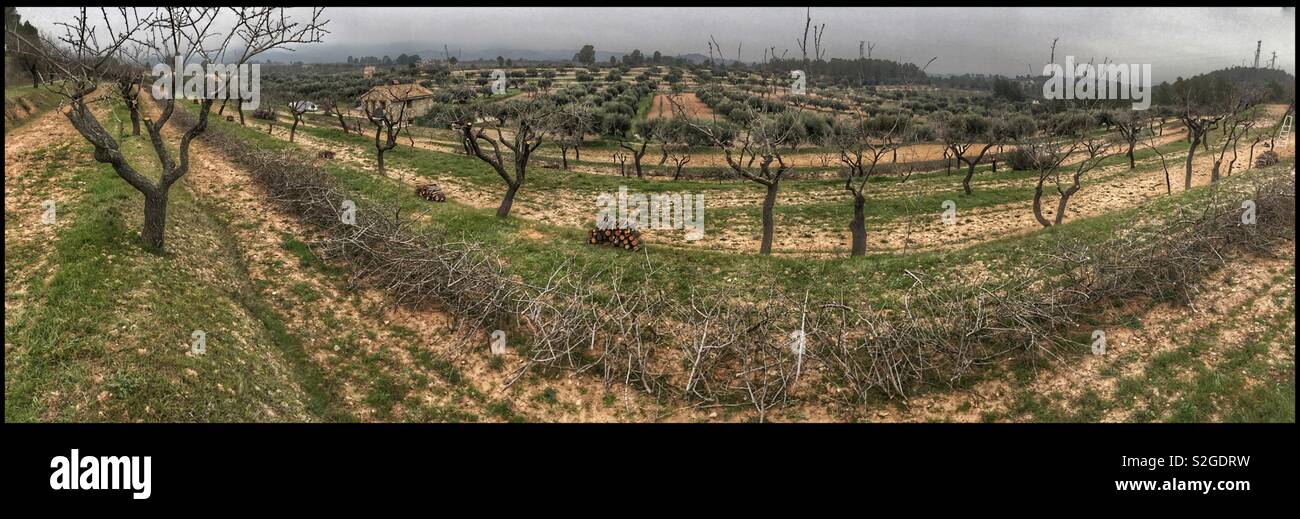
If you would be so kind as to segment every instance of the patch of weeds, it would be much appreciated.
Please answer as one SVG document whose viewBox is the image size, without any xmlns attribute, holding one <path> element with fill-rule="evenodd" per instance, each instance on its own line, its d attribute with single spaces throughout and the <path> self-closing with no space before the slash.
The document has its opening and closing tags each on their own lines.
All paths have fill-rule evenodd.
<svg viewBox="0 0 1300 519">
<path fill-rule="evenodd" d="M 304 282 L 295 282 L 290 286 L 290 291 L 302 301 L 305 302 L 314 302 L 322 298 L 319 292 L 318 292 L 308 284 Z"/>
<path fill-rule="evenodd" d="M 554 388 L 546 387 L 545 389 L 532 397 L 532 401 L 548 405 L 553 405 L 558 404 L 557 392 Z"/>
<path fill-rule="evenodd" d="M 509 401 L 502 399 L 493 402 L 487 406 L 487 410 L 490 415 L 504 421 L 514 423 L 520 423 L 525 421 L 523 416 L 516 413 L 513 409 Z"/>
</svg>

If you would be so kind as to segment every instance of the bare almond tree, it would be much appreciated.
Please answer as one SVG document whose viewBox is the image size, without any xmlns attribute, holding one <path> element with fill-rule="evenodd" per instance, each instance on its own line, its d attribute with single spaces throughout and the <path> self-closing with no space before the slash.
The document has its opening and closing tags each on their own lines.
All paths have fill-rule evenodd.
<svg viewBox="0 0 1300 519">
<path fill-rule="evenodd" d="M 406 114 L 409 103 L 399 100 L 405 98 L 404 94 L 392 92 L 400 86 L 394 85 L 384 90 L 375 90 L 379 96 L 388 95 L 391 99 L 374 99 L 366 101 L 363 106 L 367 119 L 374 128 L 374 143 L 377 155 L 377 170 L 381 176 L 386 176 L 385 161 L 385 153 L 397 147 L 397 141 L 401 134 L 406 128 Z"/>
<path fill-rule="evenodd" d="M 626 165 L 627 155 L 625 151 L 620 149 L 612 151 L 611 156 L 612 162 L 619 165 L 619 170 L 620 176 L 625 177 L 627 176 L 627 170 Z"/>
<path fill-rule="evenodd" d="M 638 128 L 634 131 L 633 140 L 628 139 L 621 134 L 617 135 L 617 142 L 619 147 L 627 151 L 631 156 L 637 178 L 644 178 L 642 166 L 642 160 L 646 153 L 649 145 L 655 138 L 654 125 L 647 122 L 638 123 Z"/>
<path fill-rule="evenodd" d="M 62 110 L 77 131 L 95 148 L 94 157 L 98 162 L 110 164 L 118 176 L 144 195 L 144 220 L 141 235 L 146 246 L 160 250 L 164 247 L 168 194 L 171 186 L 189 171 L 191 142 L 206 130 L 208 116 L 215 101 L 214 92 L 204 91 L 204 98 L 199 101 L 197 121 L 183 131 L 174 156 L 172 145 L 161 134 L 175 110 L 176 98 L 186 94 L 169 90 L 157 119 L 145 117 L 143 122 L 161 170 L 157 179 L 141 173 L 123 153 L 119 144 L 104 128 L 90 107 L 91 102 L 112 99 L 112 91 L 99 95 L 100 85 L 113 79 L 113 70 L 122 70 L 124 53 L 134 53 L 137 46 L 154 60 L 166 64 L 199 62 L 203 64 L 223 63 L 231 35 L 249 21 L 237 11 L 234 17 L 222 17 L 222 9 L 199 7 L 172 7 L 147 10 L 132 8 L 96 9 L 81 8 L 71 21 L 55 23 L 64 31 L 62 35 L 39 45 L 29 42 L 29 48 L 39 48 L 45 55 L 43 60 L 57 71 L 61 79 L 50 87 L 64 98 Z M 319 41 L 325 21 L 313 17 L 310 27 L 293 39 L 279 34 L 262 51 L 291 44 Z M 291 25 L 281 9 L 274 9 L 283 23 L 278 31 L 288 31 Z M 172 71 L 159 80 L 166 83 L 183 77 L 183 71 Z M 217 83 L 228 84 L 230 78 L 218 72 Z M 207 75 L 189 80 L 204 83 Z M 139 88 L 131 90 L 138 96 Z"/>
<path fill-rule="evenodd" d="M 1052 131 L 1029 139 L 1021 148 L 1023 152 L 1028 153 L 1030 162 L 1037 174 L 1033 205 L 1035 219 L 1044 227 L 1063 224 L 1070 199 L 1082 188 L 1082 180 L 1085 175 L 1099 167 L 1115 147 L 1116 139 L 1110 135 L 1100 135 L 1090 131 L 1096 116 L 1087 112 L 1062 114 L 1053 125 Z M 1057 192 L 1058 198 L 1054 219 L 1051 223 L 1044 217 L 1042 209 L 1042 197 L 1047 180 L 1052 181 Z"/>
<path fill-rule="evenodd" d="M 289 139 L 291 143 L 295 141 L 297 127 L 301 124 L 303 115 L 310 111 L 311 105 L 308 101 L 302 100 L 295 100 L 287 103 L 288 110 L 293 119 Z"/>
<path fill-rule="evenodd" d="M 690 145 L 687 143 L 679 144 L 665 144 L 665 149 L 674 168 L 673 181 L 679 180 L 683 169 L 692 160 Z"/>
<path fill-rule="evenodd" d="M 825 22 L 819 26 L 814 26 L 811 16 L 811 9 L 809 6 L 806 13 L 806 21 L 802 39 L 795 39 L 796 44 L 800 49 L 805 68 L 809 65 L 808 48 L 808 33 L 810 29 L 813 31 L 814 41 L 814 45 L 813 50 L 814 52 L 813 61 L 820 61 L 824 59 L 826 50 L 823 49 L 821 43 L 824 36 L 825 28 Z"/>
<path fill-rule="evenodd" d="M 1215 147 L 1219 151 L 1215 157 L 1211 173 L 1211 183 L 1216 182 L 1220 179 L 1223 161 L 1230 150 L 1232 154 L 1232 163 L 1235 163 L 1237 156 L 1237 147 L 1241 138 L 1254 127 L 1255 111 L 1248 108 L 1232 114 L 1221 123 L 1223 129 Z M 1227 172 L 1230 176 L 1232 170 L 1231 162 Z"/>
<path fill-rule="evenodd" d="M 883 116 L 837 124 L 831 140 L 839 153 L 840 162 L 846 167 L 844 188 L 853 196 L 854 212 L 849 228 L 851 232 L 851 256 L 865 256 L 867 245 L 865 221 L 866 189 L 869 181 L 882 173 L 878 166 L 882 160 L 900 146 L 910 121 L 900 114 L 896 116 Z"/>
<path fill-rule="evenodd" d="M 460 131 L 461 140 L 471 154 L 490 166 L 506 184 L 507 190 L 497 211 L 497 216 L 503 218 L 509 216 L 516 194 L 525 182 L 528 164 L 533 154 L 555 126 L 554 119 L 556 111 L 553 103 L 548 96 L 538 95 L 526 99 L 513 101 L 498 105 L 484 104 L 463 106 L 455 124 Z"/>
<path fill-rule="evenodd" d="M 1053 140 L 1051 136 L 1032 137 L 1021 144 L 1018 151 L 1028 155 L 1028 162 L 1036 173 L 1036 181 L 1032 206 L 1033 213 L 1037 222 L 1044 227 L 1050 227 L 1053 223 L 1044 216 L 1043 207 L 1043 197 L 1047 181 L 1052 178 L 1059 177 L 1059 169 L 1067 158 L 1076 151 L 1077 147 L 1069 145 L 1064 146 Z"/>
<path fill-rule="evenodd" d="M 1163 124 L 1162 117 L 1154 112 L 1148 115 L 1147 129 L 1145 132 L 1146 140 L 1143 144 L 1156 153 L 1161 162 L 1162 167 L 1164 172 L 1167 194 L 1172 195 L 1171 175 L 1168 162 L 1164 153 L 1160 148 L 1157 138 L 1162 134 L 1162 130 L 1155 130 L 1156 127 L 1163 128 Z"/>
<path fill-rule="evenodd" d="M 351 133 L 350 128 L 345 119 L 342 106 L 341 108 L 337 98 L 330 96 L 322 100 L 321 106 L 324 110 L 326 115 L 335 114 L 341 129 L 345 134 Z"/>
<path fill-rule="evenodd" d="M 1127 149 L 1126 154 L 1131 170 L 1135 169 L 1135 149 L 1138 141 L 1143 132 L 1150 130 L 1146 125 L 1148 119 L 1140 116 L 1136 110 L 1126 109 L 1128 110 L 1117 110 L 1105 111 L 1100 114 L 1101 122 L 1115 129 L 1124 142 Z"/>
<path fill-rule="evenodd" d="M 141 112 L 140 95 L 144 88 L 145 73 L 144 62 L 146 58 L 146 48 L 142 45 L 132 42 L 128 42 L 119 49 L 117 62 L 109 70 L 109 76 L 112 80 L 116 96 L 120 98 L 128 111 L 132 126 L 132 136 L 140 136 L 140 116 Z"/>
<path fill-rule="evenodd" d="M 232 29 L 224 35 L 225 39 L 222 43 L 222 49 L 238 50 L 238 54 L 222 57 L 224 62 L 240 66 L 250 63 L 256 56 L 273 49 L 293 50 L 291 45 L 296 44 L 321 42 L 324 35 L 329 32 L 324 29 L 328 21 L 323 18 L 323 8 L 313 8 L 309 19 L 305 22 L 292 20 L 282 7 L 231 7 L 230 11 L 237 21 Z M 237 106 L 240 104 L 239 93 L 236 88 L 234 99 L 228 98 L 223 102 L 220 113 L 224 113 L 226 102 L 233 100 Z M 245 125 L 244 113 L 240 108 L 238 115 L 240 124 Z"/>
<path fill-rule="evenodd" d="M 1249 110 L 1257 102 L 1254 93 L 1238 88 L 1229 87 L 1226 92 L 1220 89 L 1198 88 L 1190 82 L 1184 83 L 1174 83 L 1173 91 L 1179 106 L 1178 118 L 1188 129 L 1189 148 L 1185 164 L 1184 189 L 1190 189 L 1192 185 L 1193 167 L 1194 158 L 1198 145 L 1202 145 L 1209 151 L 1209 136 L 1212 131 L 1217 130 L 1225 119 L 1234 119 L 1237 115 Z M 1218 181 L 1218 162 L 1211 174 L 1212 181 Z"/>
<path fill-rule="evenodd" d="M 781 181 L 787 173 L 793 169 L 793 164 L 787 162 L 783 155 L 783 149 L 789 141 L 793 125 L 780 125 L 769 113 L 756 111 L 751 107 L 746 106 L 748 123 L 734 138 L 726 134 L 719 126 L 692 121 L 689 125 L 722 153 L 731 171 L 739 177 L 756 183 L 767 189 L 762 206 L 762 234 L 759 254 L 771 254 L 775 226 L 774 209 Z M 673 109 L 676 117 L 687 118 L 685 107 L 673 100 Z M 796 117 L 803 112 L 800 106 Z"/>
<path fill-rule="evenodd" d="M 1236 161 L 1238 160 L 1238 149 L 1237 142 L 1244 136 L 1249 135 L 1256 125 L 1256 120 L 1252 117 L 1240 122 L 1241 129 L 1236 138 L 1232 139 L 1231 149 L 1232 153 L 1231 159 L 1229 160 L 1227 174 L 1229 176 L 1233 173 Z M 1250 146 L 1251 154 L 1253 160 L 1253 150 L 1255 146 L 1262 138 L 1262 134 L 1257 134 L 1256 139 Z"/>
</svg>

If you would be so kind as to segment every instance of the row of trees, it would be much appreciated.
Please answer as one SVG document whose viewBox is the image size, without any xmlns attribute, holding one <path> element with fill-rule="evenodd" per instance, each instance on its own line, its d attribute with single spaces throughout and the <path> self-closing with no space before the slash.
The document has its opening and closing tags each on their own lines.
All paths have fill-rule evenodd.
<svg viewBox="0 0 1300 519">
<path fill-rule="evenodd" d="M 672 63 L 681 61 L 665 57 L 658 49 L 648 56 L 642 53 L 641 49 L 634 49 L 633 51 L 621 57 L 621 63 L 625 66 L 632 67 L 637 67 L 651 64 L 655 65 Z M 593 45 L 587 43 L 574 55 L 572 61 L 585 65 L 590 67 L 596 63 L 596 52 Z M 611 56 L 610 64 L 616 64 L 620 62 L 619 60 Z"/>
<path fill-rule="evenodd" d="M 958 164 L 966 167 L 963 190 L 970 195 L 972 176 L 993 150 L 1009 145 L 1025 158 L 1022 165 L 1039 172 L 1034 205 L 1036 218 L 1046 226 L 1040 202 L 1046 184 L 1054 182 L 1060 195 L 1054 224 L 1061 223 L 1069 200 L 1081 187 L 1081 179 L 1115 149 L 1124 150 L 1134 168 L 1133 148 L 1156 124 L 1129 113 L 1080 110 L 1065 111 L 1040 124 L 1028 115 L 984 116 L 938 112 L 919 125 L 905 111 L 837 121 L 805 112 L 805 105 L 746 101 L 730 109 L 732 124 L 690 119 L 676 95 L 668 95 L 675 116 L 629 124 L 641 99 L 658 91 L 651 79 L 631 84 L 617 80 L 599 91 L 588 85 L 569 86 L 554 94 L 541 93 L 502 103 L 482 102 L 473 95 L 439 97 L 438 121 L 456 130 L 466 153 L 483 161 L 501 177 L 507 188 L 497 214 L 508 217 L 515 197 L 526 181 L 528 163 L 542 142 L 552 138 L 561 149 L 565 168 L 569 147 L 577 153 L 585 136 L 593 132 L 612 136 L 632 160 L 638 178 L 651 143 L 659 143 L 661 166 L 673 160 L 676 179 L 695 148 L 710 147 L 720 151 L 733 175 L 764 187 L 761 254 L 771 253 L 775 223 L 773 215 L 780 184 L 792 167 L 784 155 L 815 134 L 818 142 L 834 148 L 842 164 L 846 190 L 854 204 L 853 255 L 865 253 L 865 212 L 867 180 L 881 173 L 880 162 L 905 144 L 936 137 Z M 224 19 L 219 9 L 160 9 L 142 15 L 135 10 L 103 11 L 100 24 L 93 24 L 84 10 L 74 23 L 65 24 L 67 34 L 56 43 L 11 30 L 7 34 L 31 48 L 44 48 L 41 57 L 70 80 L 60 86 L 72 105 L 68 118 L 96 149 L 96 159 L 113 165 L 118 174 L 145 195 L 145 242 L 161 248 L 168 188 L 187 171 L 189 143 L 203 131 L 213 99 L 201 101 L 199 123 L 185 131 L 180 146 L 180 162 L 173 160 L 159 133 L 174 108 L 174 100 L 164 100 L 160 120 L 143 119 L 164 170 L 156 183 L 139 175 L 86 106 L 87 98 L 106 79 L 131 112 L 136 134 L 140 120 L 139 99 L 148 55 L 161 62 L 174 55 L 211 62 L 247 62 L 268 49 L 320 40 L 324 32 L 319 10 L 308 23 L 291 22 L 276 9 L 232 8 L 235 27 L 225 34 L 225 45 L 217 47 L 189 45 L 185 42 L 211 39 L 214 20 Z M 1222 163 L 1234 167 L 1236 142 L 1251 131 L 1256 96 L 1240 89 L 1196 89 L 1189 86 L 1179 92 L 1183 104 L 1177 116 L 1190 131 L 1185 187 L 1191 187 L 1191 163 L 1198 146 L 1211 150 L 1207 138 L 1215 129 L 1213 181 L 1218 179 Z M 375 132 L 377 159 L 382 173 L 384 152 L 394 149 L 407 121 L 405 103 L 366 111 Z M 111 27 L 112 40 L 95 36 L 95 25 Z M 1067 164 L 1073 168 L 1068 176 L 1060 173 Z M 179 31 L 187 38 L 167 37 Z M 1113 131 L 1095 132 L 1098 125 Z"/>
<path fill-rule="evenodd" d="M 347 56 L 346 61 L 348 64 L 371 65 L 405 66 L 417 64 L 423 59 L 417 54 L 408 55 L 403 53 L 395 58 L 385 55 L 381 57 L 369 56 L 356 57 L 352 56 Z"/>
<path fill-rule="evenodd" d="M 37 28 L 28 21 L 24 21 L 15 7 L 5 6 L 5 50 L 6 60 L 12 59 L 14 64 L 27 76 L 33 87 L 40 86 L 51 72 L 42 62 L 42 57 L 49 52 L 42 46 L 46 45 Z M 6 83 L 11 78 L 6 77 Z"/>
<path fill-rule="evenodd" d="M 880 165 L 904 145 L 937 138 L 956 162 L 965 167 L 963 190 L 971 195 L 973 175 L 995 150 L 1009 145 L 1020 158 L 1014 166 L 1037 173 L 1033 210 L 1036 219 L 1045 226 L 1063 223 L 1070 199 L 1080 191 L 1085 175 L 1099 167 L 1106 158 L 1122 152 L 1128 156 L 1130 168 L 1136 167 L 1132 156 L 1137 143 L 1158 125 L 1154 115 L 1146 120 L 1133 112 L 1082 108 L 1064 111 L 1041 122 L 1026 114 L 1007 114 L 994 118 L 944 113 L 935 114 L 927 124 L 918 124 L 905 112 L 833 122 L 821 142 L 837 151 L 854 210 L 852 254 L 865 254 L 865 212 L 867 181 L 883 173 Z M 643 176 L 641 164 L 651 142 L 660 142 L 660 166 L 672 159 L 677 167 L 674 178 L 678 177 L 693 148 L 712 147 L 722 153 L 732 174 L 763 186 L 766 191 L 763 203 L 761 253 L 771 253 L 775 224 L 773 213 L 781 182 L 792 168 L 785 156 L 806 129 L 800 122 L 806 114 L 799 108 L 775 112 L 765 105 L 738 108 L 749 112 L 746 124 L 739 125 L 689 119 L 676 96 L 669 96 L 675 116 L 638 123 L 628 135 L 620 127 L 609 133 L 617 138 L 621 155 L 632 158 L 637 176 Z M 466 107 L 449 124 L 459 129 L 467 151 L 492 166 L 507 184 L 507 192 L 497 215 L 507 216 L 514 197 L 526 179 L 527 159 L 549 134 L 560 144 L 567 168 L 567 148 L 577 146 L 583 135 L 600 129 L 597 113 L 590 110 L 591 104 L 561 103 L 538 96 L 524 103 L 508 104 L 492 113 Z M 1224 157 L 1248 127 L 1246 111 L 1236 110 L 1237 131 L 1224 132 L 1216 149 Z M 1051 184 L 1059 194 L 1054 219 L 1044 216 L 1042 199 Z"/>
</svg>

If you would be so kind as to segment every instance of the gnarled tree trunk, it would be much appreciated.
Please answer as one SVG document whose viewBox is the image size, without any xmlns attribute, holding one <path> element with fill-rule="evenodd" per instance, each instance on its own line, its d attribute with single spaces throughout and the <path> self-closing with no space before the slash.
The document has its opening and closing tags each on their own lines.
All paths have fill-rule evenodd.
<svg viewBox="0 0 1300 519">
<path fill-rule="evenodd" d="M 854 212 L 853 219 L 849 227 L 851 231 L 852 238 L 851 247 L 851 256 L 855 257 L 860 256 L 864 256 L 866 251 L 865 207 L 865 197 L 854 193 Z"/>
<path fill-rule="evenodd" d="M 1192 185 L 1193 171 L 1193 161 L 1197 146 L 1201 143 L 1202 137 L 1200 133 L 1189 129 L 1193 133 L 1190 137 L 1191 141 L 1185 164 L 1185 189 L 1191 189 Z"/>
<path fill-rule="evenodd" d="M 508 186 L 507 191 L 497 211 L 496 216 L 503 218 L 508 217 L 512 207 L 515 196 L 520 187 L 520 183 L 510 183 Z"/>
<path fill-rule="evenodd" d="M 767 190 L 762 209 L 762 235 L 760 249 L 760 254 L 769 255 L 771 252 L 774 235 L 774 206 L 776 201 L 779 184 L 775 182 L 767 184 Z"/>
</svg>

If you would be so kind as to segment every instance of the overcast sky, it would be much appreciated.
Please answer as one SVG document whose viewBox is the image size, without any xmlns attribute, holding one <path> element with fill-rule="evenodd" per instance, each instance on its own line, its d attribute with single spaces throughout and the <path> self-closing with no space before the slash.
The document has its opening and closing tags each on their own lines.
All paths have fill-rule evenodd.
<svg viewBox="0 0 1300 519">
<path fill-rule="evenodd" d="M 1081 60 L 1107 58 L 1116 63 L 1151 63 L 1157 82 L 1253 61 L 1256 40 L 1263 40 L 1261 62 L 1266 64 L 1276 50 L 1278 67 L 1295 73 L 1295 9 L 1289 8 L 946 8 L 812 8 L 814 24 L 826 23 L 824 45 L 830 57 L 856 58 L 860 39 L 876 43 L 873 57 L 923 64 L 932 57 L 939 57 L 928 71 L 939 73 L 983 72 L 1010 75 L 1039 72 L 1047 60 L 1053 38 L 1060 37 L 1056 56 L 1072 55 Z M 739 43 L 744 61 L 758 61 L 767 46 L 798 55 L 795 39 L 802 36 L 805 9 L 801 7 L 739 8 L 520 8 L 331 8 L 326 9 L 330 33 L 323 44 L 298 53 L 310 62 L 324 55 L 341 61 L 348 54 L 416 52 L 448 46 L 468 54 L 482 49 L 562 51 L 570 55 L 584 44 L 593 44 L 598 51 L 628 52 L 636 47 L 648 55 L 657 49 L 667 55 L 690 53 L 708 54 L 709 34 L 716 38 L 728 59 L 734 59 Z M 70 19 L 73 8 L 20 8 L 20 14 L 43 29 L 51 29 L 55 21 Z"/>
</svg>

